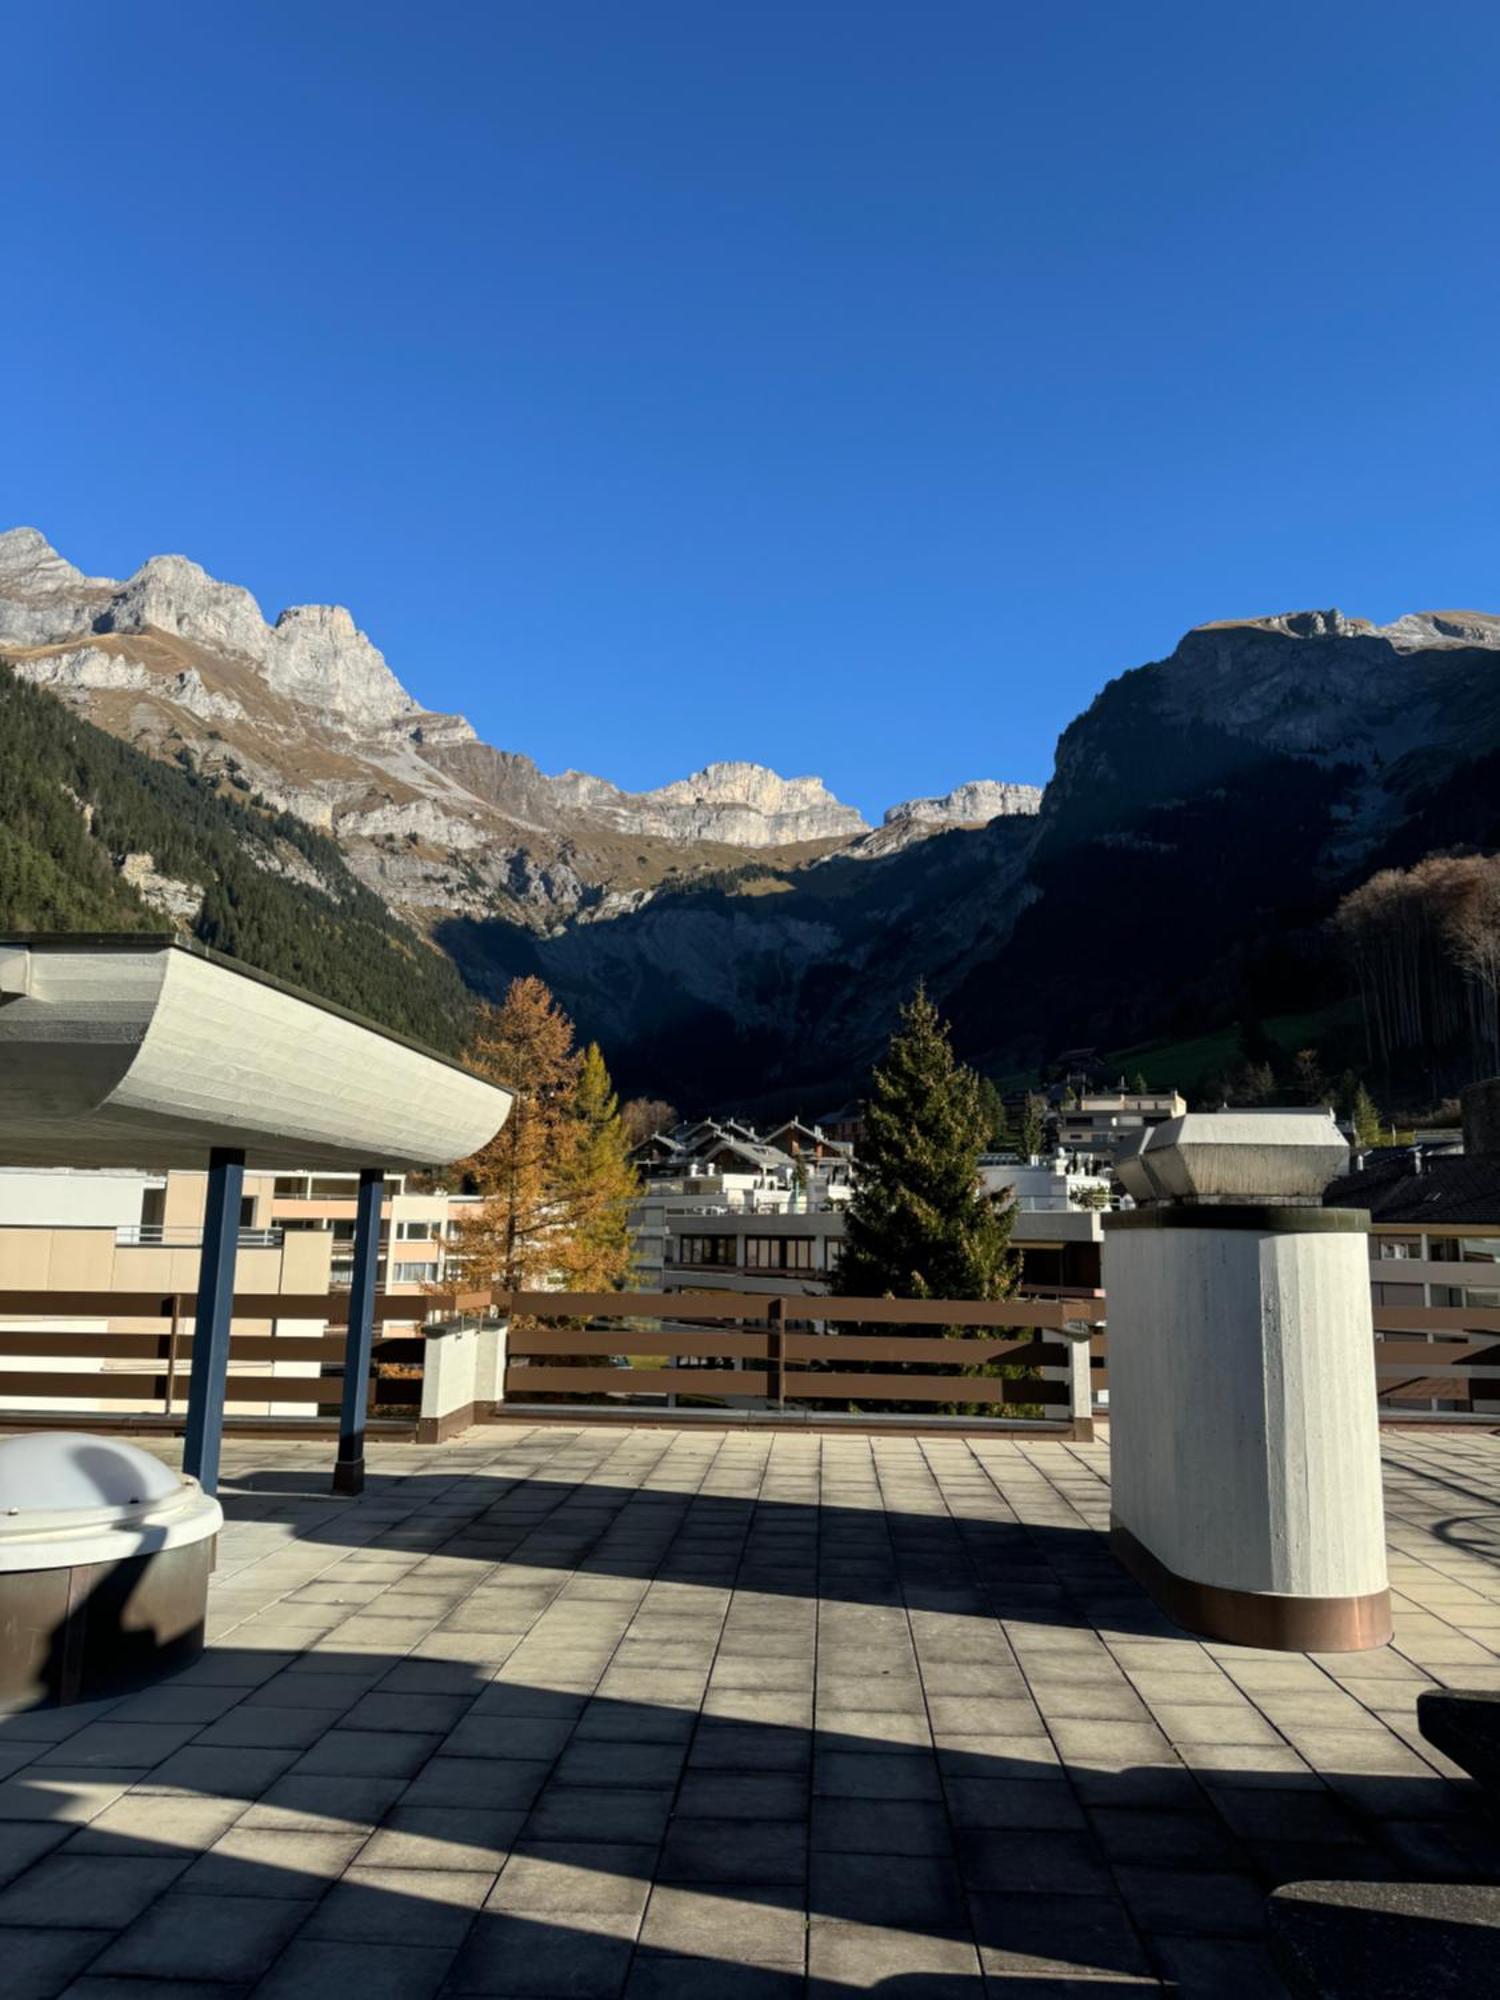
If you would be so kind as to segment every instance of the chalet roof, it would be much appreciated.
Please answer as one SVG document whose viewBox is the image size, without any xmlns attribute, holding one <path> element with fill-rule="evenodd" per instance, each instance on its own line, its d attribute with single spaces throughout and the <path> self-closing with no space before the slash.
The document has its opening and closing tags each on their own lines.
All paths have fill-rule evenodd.
<svg viewBox="0 0 1500 2000">
<path fill-rule="evenodd" d="M 1500 1156 L 1448 1154 L 1421 1157 L 1406 1147 L 1368 1155 L 1364 1168 L 1333 1181 L 1324 1193 L 1324 1205 L 1366 1209 L 1375 1223 L 1408 1223 L 1418 1228 L 1427 1225 L 1472 1223 L 1500 1233 Z"/>
</svg>

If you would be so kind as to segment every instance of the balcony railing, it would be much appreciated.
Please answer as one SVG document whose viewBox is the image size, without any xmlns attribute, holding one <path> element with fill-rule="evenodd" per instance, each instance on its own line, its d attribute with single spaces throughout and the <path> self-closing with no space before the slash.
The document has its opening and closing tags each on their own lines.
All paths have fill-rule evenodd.
<svg viewBox="0 0 1500 2000">
<path fill-rule="evenodd" d="M 456 1290 L 451 1275 L 443 1292 L 376 1293 L 370 1409 L 453 1429 L 504 1404 L 650 1416 L 668 1406 L 727 1420 L 915 1420 L 947 1410 L 1081 1434 L 1108 1395 L 1106 1300 L 1099 1292 L 1063 1288 L 992 1302 L 859 1300 L 784 1292 L 507 1293 L 490 1287 Z M 194 1297 L 145 1291 L 0 1291 L 0 1410 L 8 1421 L 70 1421 L 81 1408 L 180 1415 L 185 1403 L 193 1340 Z M 1374 1362 L 1381 1417 L 1387 1421 L 1495 1421 L 1500 1414 L 1500 1309 L 1376 1307 Z M 335 1287 L 325 1292 L 238 1294 L 230 1355 L 229 1405 L 290 1406 L 319 1421 L 332 1420 L 340 1397 L 349 1294 Z M 79 1322 L 126 1321 L 129 1331 L 79 1330 Z M 466 1368 L 489 1387 L 454 1391 Z M 289 1321 L 324 1326 L 324 1332 L 276 1331 Z M 464 1361 L 477 1338 L 491 1358 Z M 246 1319 L 274 1330 L 244 1331 Z"/>
<path fill-rule="evenodd" d="M 136 1412 L 171 1418 L 185 1408 L 194 1340 L 194 1297 L 185 1293 L 0 1290 L 0 1407 L 9 1422 L 39 1405 L 75 1422 L 79 1404 L 134 1408 Z M 322 1333 L 231 1331 L 227 1404 L 291 1406 L 310 1419 L 336 1419 L 342 1392 L 349 1296 L 347 1292 L 235 1294 L 234 1321 L 323 1323 Z M 415 1423 L 422 1397 L 427 1336 L 421 1331 L 386 1332 L 389 1323 L 410 1330 L 416 1307 L 451 1324 L 491 1309 L 490 1293 L 446 1293 L 422 1297 L 377 1295 L 368 1400 L 371 1411 L 390 1411 Z M 126 1331 L 59 1329 L 48 1320 L 107 1319 L 149 1323 Z"/>
<path fill-rule="evenodd" d="M 116 1230 L 117 1247 L 184 1249 L 201 1248 L 203 1239 L 202 1228 L 141 1224 L 119 1226 Z M 284 1231 L 279 1227 L 242 1229 L 238 1233 L 238 1246 L 242 1249 L 281 1248 L 284 1240 Z"/>
<path fill-rule="evenodd" d="M 504 1377 L 505 1402 L 528 1407 L 538 1398 L 646 1406 L 667 1399 L 782 1415 L 832 1413 L 920 1418 L 945 1405 L 973 1416 L 1010 1417 L 1089 1435 L 1096 1393 L 1107 1388 L 1101 1295 L 1019 1297 L 996 1301 L 854 1299 L 792 1293 L 782 1296 L 714 1290 L 705 1292 L 512 1294 L 506 1301 L 511 1317 Z"/>
</svg>

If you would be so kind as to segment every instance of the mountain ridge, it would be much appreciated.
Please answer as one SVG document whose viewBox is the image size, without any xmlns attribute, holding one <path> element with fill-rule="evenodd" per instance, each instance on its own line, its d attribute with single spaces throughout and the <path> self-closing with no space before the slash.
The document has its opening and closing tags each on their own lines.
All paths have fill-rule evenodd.
<svg viewBox="0 0 1500 2000">
<path fill-rule="evenodd" d="M 124 581 L 88 575 L 70 563 L 33 527 L 0 532 L 0 645 L 23 676 L 69 697 L 108 692 L 147 695 L 224 732 L 246 723 L 246 760 L 262 793 L 315 824 L 331 825 L 342 809 L 357 820 L 361 802 L 341 797 L 334 774 L 326 774 L 321 811 L 316 788 L 278 786 L 274 769 L 261 769 L 246 690 L 211 686 L 234 663 L 250 663 L 269 693 L 304 709 L 303 728 L 350 741 L 328 743 L 329 753 L 370 764 L 409 793 L 427 793 L 429 831 L 450 811 L 458 822 L 457 845 L 475 844 L 463 826 L 461 751 L 481 741 L 465 717 L 431 712 L 409 693 L 348 609 L 335 605 L 290 605 L 268 622 L 248 589 L 220 581 L 180 554 L 152 556 Z M 815 841 L 852 839 L 872 831 L 858 810 L 836 799 L 816 776 L 785 777 L 755 762 L 721 761 L 646 792 L 631 792 L 576 769 L 549 776 L 521 753 L 495 751 L 523 798 L 514 815 L 492 779 L 487 800 L 522 827 L 540 832 L 562 815 L 590 815 L 609 830 L 687 844 L 779 848 Z M 139 650 L 145 640 L 177 642 L 197 655 L 168 679 Z M 945 818 L 937 809 L 917 814 L 898 804 L 888 815 L 914 836 Z M 1021 798 L 1034 788 L 1000 786 L 997 790 Z M 385 801 L 394 807 L 415 802 L 405 795 Z M 388 813 L 368 830 L 388 831 Z M 120 717 L 104 718 L 120 732 Z"/>
<path fill-rule="evenodd" d="M 664 1091 L 694 1105 L 791 1108 L 856 1085 L 918 977 L 951 1013 L 961 1052 L 998 1074 L 1035 1066 L 1061 1047 L 1118 1047 L 1333 1001 L 1348 990 L 1325 924 L 1337 897 L 1375 867 L 1453 838 L 1500 846 L 1500 802 L 1484 774 L 1500 755 L 1500 618 L 1484 612 L 1412 612 L 1383 626 L 1328 609 L 1213 621 L 1190 629 L 1167 657 L 1119 673 L 1063 731 L 1045 789 L 983 780 L 891 807 L 875 828 L 815 780 L 725 761 L 643 794 L 576 770 L 548 776 L 529 757 L 482 742 L 464 719 L 422 709 L 346 612 L 294 606 L 268 626 L 252 597 L 181 558 L 154 558 L 123 583 L 84 575 L 29 529 L 0 536 L 0 655 L 24 681 L 163 763 L 180 765 L 193 788 L 273 825 L 285 814 L 330 836 L 342 870 L 384 905 L 395 937 L 436 943 L 476 993 L 495 993 L 522 970 L 546 976 L 585 1034 L 601 1038 L 624 1086 Z M 225 921 L 211 863 L 129 850 L 110 856 L 124 886 L 192 929 Z M 263 842 L 241 817 L 260 872 L 284 867 L 311 897 L 321 894 L 295 841 Z"/>
</svg>

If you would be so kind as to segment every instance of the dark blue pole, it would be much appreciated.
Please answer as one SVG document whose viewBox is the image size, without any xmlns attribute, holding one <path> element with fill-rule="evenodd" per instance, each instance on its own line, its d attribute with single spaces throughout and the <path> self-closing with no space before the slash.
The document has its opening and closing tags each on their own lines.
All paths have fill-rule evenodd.
<svg viewBox="0 0 1500 2000">
<path fill-rule="evenodd" d="M 210 1153 L 207 1190 L 182 1469 L 199 1481 L 205 1492 L 215 1493 L 218 1481 L 245 1154 L 241 1151 L 215 1147 Z"/>
<path fill-rule="evenodd" d="M 369 1166 L 360 1171 L 344 1365 L 339 1446 L 333 1481 L 333 1492 L 355 1495 L 363 1491 L 365 1481 L 364 1442 L 385 1170 Z"/>
</svg>

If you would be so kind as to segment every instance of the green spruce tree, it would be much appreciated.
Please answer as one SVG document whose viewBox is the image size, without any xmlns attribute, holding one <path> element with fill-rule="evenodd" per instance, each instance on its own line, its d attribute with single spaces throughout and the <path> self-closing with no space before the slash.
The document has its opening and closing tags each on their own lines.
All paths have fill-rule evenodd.
<svg viewBox="0 0 1500 2000">
<path fill-rule="evenodd" d="M 979 1182 L 979 1157 L 988 1134 L 976 1075 L 955 1059 L 946 1025 L 921 986 L 901 1013 L 898 1028 L 873 1078 L 865 1115 L 866 1133 L 859 1152 L 857 1185 L 847 1213 L 844 1251 L 838 1272 L 838 1291 L 848 1297 L 988 1299 L 1007 1296 L 1014 1282 L 1008 1214 L 998 1212 Z"/>
<path fill-rule="evenodd" d="M 1020 1123 L 1020 1151 L 1024 1160 L 1033 1160 L 1041 1154 L 1045 1138 L 1047 1117 L 1047 1100 L 1040 1092 L 1027 1092 Z"/>
<path fill-rule="evenodd" d="M 980 1073 L 976 1080 L 980 1113 L 984 1128 L 984 1146 L 986 1150 L 995 1150 L 1005 1146 L 1007 1135 L 1007 1121 L 1005 1107 L 999 1091 L 992 1079 Z"/>
<path fill-rule="evenodd" d="M 1362 1082 L 1357 1085 L 1350 1104 L 1349 1115 L 1356 1147 L 1364 1152 L 1377 1147 L 1382 1143 L 1382 1130 L 1379 1112 L 1366 1086 Z"/>
</svg>

